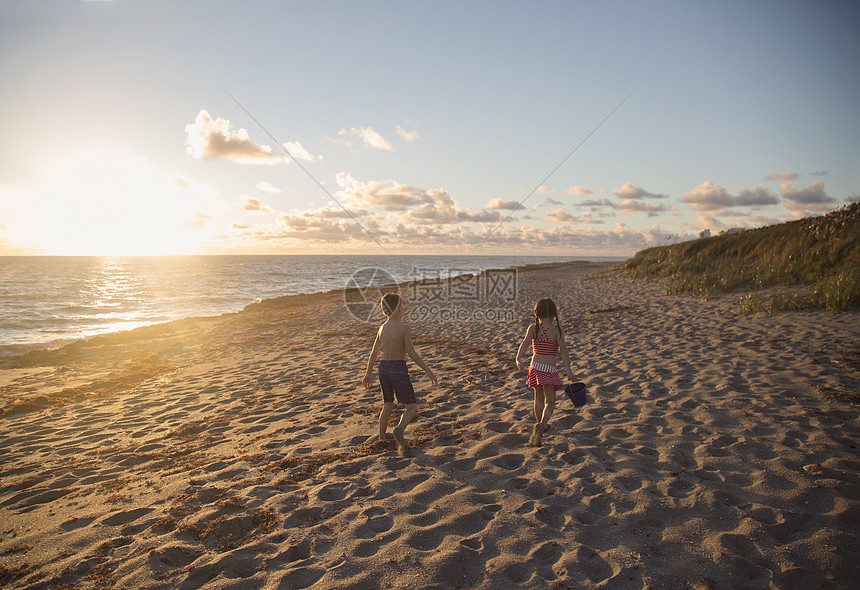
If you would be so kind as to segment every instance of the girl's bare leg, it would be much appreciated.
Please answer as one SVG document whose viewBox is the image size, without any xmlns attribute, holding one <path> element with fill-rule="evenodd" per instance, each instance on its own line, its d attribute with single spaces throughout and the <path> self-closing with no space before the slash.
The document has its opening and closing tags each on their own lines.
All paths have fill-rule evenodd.
<svg viewBox="0 0 860 590">
<path fill-rule="evenodd" d="M 543 386 L 539 385 L 534 388 L 534 410 L 535 418 L 536 422 L 540 422 L 544 411 L 545 400 L 543 390 Z"/>
<path fill-rule="evenodd" d="M 548 428 L 549 422 L 553 414 L 556 400 L 556 389 L 552 386 L 544 386 L 544 390 L 543 394 L 545 402 L 542 414 L 539 420 L 543 425 L 545 430 Z"/>
<path fill-rule="evenodd" d="M 394 402 L 384 402 L 382 411 L 379 420 L 379 441 L 385 441 L 386 439 L 387 428 L 394 406 Z"/>
<path fill-rule="evenodd" d="M 544 429 L 541 419 L 545 411 L 545 399 L 543 387 L 539 385 L 534 388 L 534 411 L 536 422 L 529 440 L 529 444 L 536 447 L 542 445 L 542 436 Z"/>
</svg>

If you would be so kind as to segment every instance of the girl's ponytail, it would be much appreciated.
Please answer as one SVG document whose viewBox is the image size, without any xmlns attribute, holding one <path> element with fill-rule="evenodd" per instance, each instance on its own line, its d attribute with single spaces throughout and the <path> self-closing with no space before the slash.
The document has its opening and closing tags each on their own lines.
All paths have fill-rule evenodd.
<svg viewBox="0 0 860 590">
<path fill-rule="evenodd" d="M 559 334 L 560 340 L 563 336 L 563 332 L 562 327 L 559 316 L 557 310 L 555 316 L 555 317 L 557 325 L 559 332 Z"/>
</svg>

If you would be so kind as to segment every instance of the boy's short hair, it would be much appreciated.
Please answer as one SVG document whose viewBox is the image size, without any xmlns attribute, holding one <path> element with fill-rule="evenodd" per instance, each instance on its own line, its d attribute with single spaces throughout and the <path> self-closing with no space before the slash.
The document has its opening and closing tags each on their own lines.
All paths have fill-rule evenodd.
<svg viewBox="0 0 860 590">
<path fill-rule="evenodd" d="M 381 305 L 383 313 L 387 316 L 391 316 L 396 311 L 400 304 L 401 300 L 400 295 L 396 293 L 386 293 L 381 300 Z"/>
</svg>

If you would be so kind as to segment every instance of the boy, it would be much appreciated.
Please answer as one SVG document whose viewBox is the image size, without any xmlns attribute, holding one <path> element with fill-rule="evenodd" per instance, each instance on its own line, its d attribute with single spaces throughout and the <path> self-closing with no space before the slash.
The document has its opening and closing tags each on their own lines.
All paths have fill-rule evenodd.
<svg viewBox="0 0 860 590">
<path fill-rule="evenodd" d="M 417 414 L 417 400 L 408 373 L 405 359 L 407 354 L 424 371 L 433 385 L 437 384 L 437 377 L 425 364 L 413 346 L 410 327 L 402 321 L 403 309 L 401 297 L 395 293 L 388 293 L 382 297 L 381 303 L 382 309 L 387 319 L 378 329 L 370 355 L 362 385 L 368 389 L 372 383 L 372 367 L 381 349 L 382 357 L 379 363 L 379 378 L 383 395 L 383 407 L 379 420 L 379 441 L 385 441 L 388 422 L 394 407 L 394 396 L 405 406 L 405 410 L 393 432 L 401 456 L 408 456 L 409 448 L 404 437 L 405 429 Z"/>
</svg>

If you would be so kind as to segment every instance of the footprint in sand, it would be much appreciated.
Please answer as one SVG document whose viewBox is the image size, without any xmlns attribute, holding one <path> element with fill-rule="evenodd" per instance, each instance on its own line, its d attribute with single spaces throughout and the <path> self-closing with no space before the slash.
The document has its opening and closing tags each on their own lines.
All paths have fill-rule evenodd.
<svg viewBox="0 0 860 590">
<path fill-rule="evenodd" d="M 509 453 L 498 456 L 491 461 L 491 463 L 496 466 L 508 471 L 513 471 L 519 469 L 523 464 L 525 460 L 525 456 L 517 453 Z"/>
<path fill-rule="evenodd" d="M 337 501 L 345 498 L 347 494 L 347 488 L 349 484 L 345 483 L 336 483 L 327 485 L 320 489 L 318 493 L 318 498 L 325 502 Z"/>
<path fill-rule="evenodd" d="M 153 508 L 140 508 L 132 510 L 119 512 L 102 520 L 101 523 L 108 526 L 116 526 L 125 525 L 138 519 L 152 512 Z"/>
<path fill-rule="evenodd" d="M 479 551 L 483 549 L 483 541 L 478 537 L 471 537 L 473 538 L 462 539 L 459 544 L 472 551 Z"/>
</svg>

